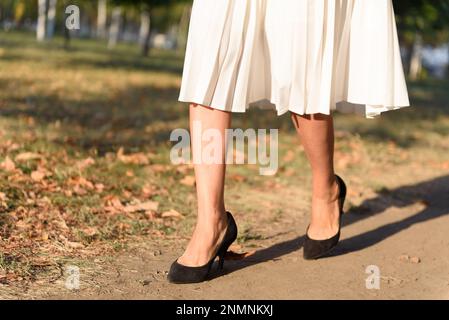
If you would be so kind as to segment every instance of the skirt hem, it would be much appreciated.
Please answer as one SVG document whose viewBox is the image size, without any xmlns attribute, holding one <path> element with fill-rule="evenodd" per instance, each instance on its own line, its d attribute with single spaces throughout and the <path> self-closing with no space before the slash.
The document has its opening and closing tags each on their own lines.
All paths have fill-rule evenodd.
<svg viewBox="0 0 449 320">
<path fill-rule="evenodd" d="M 302 110 L 294 107 L 278 107 L 278 104 L 268 99 L 251 102 L 242 107 L 229 109 L 225 106 L 218 105 L 208 102 L 203 99 L 179 97 L 178 101 L 183 103 L 196 104 L 209 107 L 216 110 L 234 113 L 245 113 L 248 109 L 253 108 L 276 110 L 277 116 L 281 116 L 289 112 L 290 112 L 300 115 L 306 115 L 321 114 L 330 115 L 332 111 L 337 111 L 346 114 L 355 114 L 363 116 L 368 119 L 373 119 L 378 117 L 383 113 L 410 107 L 410 104 L 399 105 L 395 106 L 379 105 L 374 105 L 347 100 L 342 100 L 338 102 L 329 109 L 329 112 L 323 111 L 310 112 L 305 112 L 303 107 Z"/>
</svg>

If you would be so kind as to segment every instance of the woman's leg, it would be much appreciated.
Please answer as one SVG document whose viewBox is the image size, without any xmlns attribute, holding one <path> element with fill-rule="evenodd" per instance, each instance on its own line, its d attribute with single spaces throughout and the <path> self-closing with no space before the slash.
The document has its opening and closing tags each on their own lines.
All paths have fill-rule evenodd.
<svg viewBox="0 0 449 320">
<path fill-rule="evenodd" d="M 198 214 L 196 226 L 192 237 L 185 252 L 178 260 L 179 263 L 186 266 L 202 266 L 209 262 L 215 251 L 222 235 L 227 225 L 224 201 L 225 159 L 226 139 L 225 130 L 229 128 L 231 124 L 231 113 L 221 111 L 198 105 L 190 105 L 190 125 L 191 131 L 192 151 L 196 181 L 198 208 Z M 204 131 L 210 129 L 219 130 L 222 139 L 217 147 L 222 149 L 222 162 L 219 164 L 205 164 L 202 158 L 202 150 L 199 146 L 210 145 L 210 141 L 202 141 L 202 135 Z M 201 126 L 201 131 L 194 128 L 198 126 Z"/>
<path fill-rule="evenodd" d="M 312 212 L 311 223 L 308 232 L 309 237 L 316 240 L 322 240 L 327 239 L 337 234 L 339 226 L 338 187 L 335 177 L 333 160 L 334 152 L 334 136 L 333 117 L 321 114 L 301 116 L 296 114 L 292 114 L 293 121 L 303 145 L 312 170 Z"/>
</svg>

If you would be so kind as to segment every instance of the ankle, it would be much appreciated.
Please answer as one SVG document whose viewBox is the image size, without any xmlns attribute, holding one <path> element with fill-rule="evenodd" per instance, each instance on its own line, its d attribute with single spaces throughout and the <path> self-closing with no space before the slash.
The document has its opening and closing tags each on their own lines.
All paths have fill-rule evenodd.
<svg viewBox="0 0 449 320">
<path fill-rule="evenodd" d="M 215 210 L 213 211 L 199 211 L 198 214 L 196 229 L 202 233 L 206 233 L 210 235 L 215 236 L 220 233 L 226 228 L 227 224 L 226 212 L 223 210 Z"/>
<path fill-rule="evenodd" d="M 337 182 L 335 179 L 332 182 L 313 186 L 312 194 L 312 198 L 315 200 L 322 202 L 326 202 L 331 203 L 337 201 L 339 196 L 339 187 Z"/>
<path fill-rule="evenodd" d="M 226 220 L 226 211 L 224 207 L 224 206 L 199 205 L 198 208 L 198 219 L 217 223 L 221 222 Z"/>
</svg>

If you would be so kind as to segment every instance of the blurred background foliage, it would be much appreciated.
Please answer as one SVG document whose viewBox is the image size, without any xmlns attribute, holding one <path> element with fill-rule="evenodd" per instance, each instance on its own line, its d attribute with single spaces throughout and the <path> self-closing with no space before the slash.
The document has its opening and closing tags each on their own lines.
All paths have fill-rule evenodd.
<svg viewBox="0 0 449 320">
<path fill-rule="evenodd" d="M 195 222 L 194 176 L 191 165 L 174 166 L 168 162 L 171 148 L 170 135 L 174 128 L 188 128 L 188 113 L 185 104 L 177 102 L 192 3 L 188 0 L 0 0 L 0 284 L 37 278 L 46 270 L 53 268 L 59 275 L 58 265 L 68 257 L 98 256 L 111 249 L 121 249 L 131 237 L 143 236 L 155 239 L 173 235 L 187 236 Z M 393 0 L 412 107 L 387 113 L 372 121 L 353 115 L 336 115 L 336 168 L 345 176 L 351 177 L 351 205 L 356 207 L 379 191 L 446 175 L 449 167 L 449 0 Z M 298 186 L 305 185 L 310 178 L 304 153 L 298 147 L 296 134 L 288 116 L 277 117 L 272 113 L 254 109 L 243 115 L 235 115 L 233 124 L 239 128 L 277 128 L 287 132 L 279 136 L 280 174 L 274 177 L 261 177 L 254 166 L 230 166 L 226 192 L 234 207 L 246 213 L 240 217 L 249 228 L 243 228 L 241 243 L 259 238 L 261 234 L 272 234 L 274 230 L 260 230 L 260 203 L 269 211 L 273 211 L 280 227 L 292 224 L 290 219 L 307 206 L 307 190 Z M 68 31 L 65 25 L 68 5 L 77 5 L 80 10 L 80 29 Z M 270 210 L 266 201 L 283 210 Z M 278 198 L 278 194 L 290 195 L 291 199 Z"/>
<path fill-rule="evenodd" d="M 147 57 L 152 47 L 183 50 L 185 46 L 192 3 L 193 0 L 37 0 L 0 0 L 0 20 L 4 31 L 13 29 L 37 31 L 39 41 L 50 40 L 54 34 L 65 35 L 68 46 L 70 37 L 95 38 L 104 38 L 107 42 L 110 49 L 114 48 L 118 42 L 137 42 L 140 46 L 142 55 Z M 438 63 L 430 60 L 430 69 L 435 68 L 440 69 L 429 71 L 437 74 L 441 77 L 449 74 L 447 70 L 441 70 L 446 67 L 449 56 L 449 0 L 393 0 L 394 4 L 406 70 L 412 80 L 420 79 L 427 76 L 429 72 L 424 66 L 422 60 L 426 58 L 426 46 L 439 48 L 440 57 Z M 65 33 L 64 22 L 67 16 L 64 9 L 71 4 L 81 7 L 81 30 Z M 446 53 L 440 52 L 447 47 Z"/>
</svg>

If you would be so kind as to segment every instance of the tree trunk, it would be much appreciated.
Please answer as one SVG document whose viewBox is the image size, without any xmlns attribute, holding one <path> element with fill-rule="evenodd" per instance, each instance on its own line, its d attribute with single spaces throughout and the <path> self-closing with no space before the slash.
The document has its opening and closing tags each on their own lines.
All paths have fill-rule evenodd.
<svg viewBox="0 0 449 320">
<path fill-rule="evenodd" d="M 108 47 L 111 48 L 115 47 L 118 41 L 120 31 L 121 23 L 122 10 L 121 7 L 115 7 L 113 10 L 112 15 L 112 19 L 109 31 L 109 38 Z"/>
<path fill-rule="evenodd" d="M 189 23 L 192 7 L 191 5 L 186 5 L 183 12 L 179 25 L 178 31 L 177 44 L 177 49 L 178 51 L 185 50 L 186 45 L 187 43 L 187 39 Z"/>
<path fill-rule="evenodd" d="M 447 44 L 448 48 L 448 53 L 447 51 L 448 57 L 448 62 L 446 70 L 446 78 L 449 79 L 449 43 Z"/>
<path fill-rule="evenodd" d="M 71 37 L 70 30 L 68 28 L 64 28 L 64 48 L 65 50 L 69 50 L 70 48 L 70 43 Z"/>
<path fill-rule="evenodd" d="M 71 31 L 66 25 L 66 20 L 63 24 L 63 31 L 64 39 L 63 46 L 65 50 L 69 50 L 70 48 L 71 35 Z M 69 5 L 69 1 L 71 0 L 62 0 L 63 6 L 65 8 L 67 8 Z M 66 15 L 65 10 L 66 9 L 62 10 L 62 15 L 64 21 L 66 19 Z"/>
<path fill-rule="evenodd" d="M 55 26 L 56 12 L 57 0 L 48 0 L 48 4 L 47 23 L 47 27 L 46 34 L 48 39 L 52 38 L 54 34 Z"/>
<path fill-rule="evenodd" d="M 98 2 L 98 6 L 97 27 L 97 37 L 102 38 L 102 39 L 106 38 L 107 30 L 106 32 L 107 18 L 107 0 L 99 0 Z"/>
<path fill-rule="evenodd" d="M 410 63 L 409 76 L 410 80 L 414 81 L 418 79 L 420 76 L 422 71 L 423 45 L 422 38 L 421 34 L 417 33 L 415 37 L 414 45 L 413 46 L 412 50 Z"/>
<path fill-rule="evenodd" d="M 141 52 L 144 57 L 148 57 L 150 49 L 151 27 L 151 19 L 149 10 L 144 10 L 141 14 L 141 23 L 139 35 L 139 43 L 141 47 Z"/>
<path fill-rule="evenodd" d="M 37 32 L 37 40 L 39 41 L 43 41 L 45 40 L 46 32 L 46 27 L 47 7 L 47 0 L 38 0 L 38 11 Z"/>
</svg>

